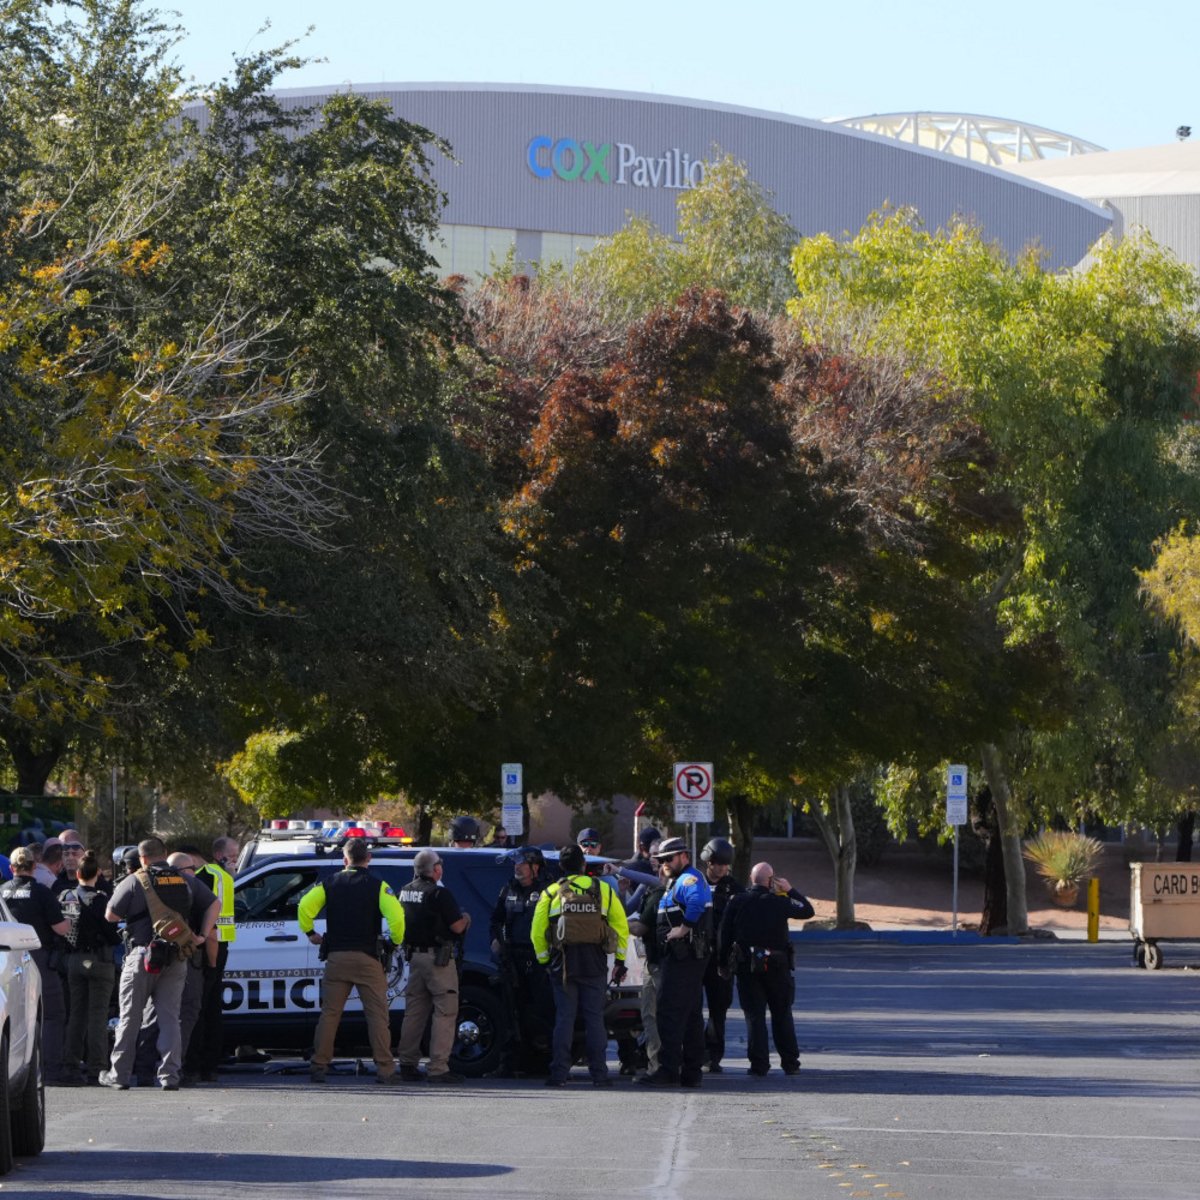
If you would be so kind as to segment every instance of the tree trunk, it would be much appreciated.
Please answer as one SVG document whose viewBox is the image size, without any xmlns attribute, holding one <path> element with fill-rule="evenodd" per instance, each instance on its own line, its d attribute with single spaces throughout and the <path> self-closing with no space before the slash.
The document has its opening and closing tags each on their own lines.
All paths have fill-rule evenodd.
<svg viewBox="0 0 1200 1200">
<path fill-rule="evenodd" d="M 432 815 L 427 806 L 421 804 L 417 810 L 417 824 L 415 845 L 422 847 L 427 847 L 431 844 L 433 821 Z"/>
<path fill-rule="evenodd" d="M 1192 848 L 1196 814 L 1194 810 L 1190 810 L 1181 815 L 1177 823 L 1178 837 L 1176 855 L 1176 861 L 1183 862 L 1192 862 Z"/>
<path fill-rule="evenodd" d="M 22 796 L 41 796 L 45 794 L 46 783 L 66 748 L 65 739 L 54 738 L 40 750 L 34 750 L 28 738 L 17 732 L 6 734 L 4 739 L 13 762 L 17 778 L 16 793 Z"/>
<path fill-rule="evenodd" d="M 996 811 L 989 788 L 985 787 L 976 794 L 971 828 L 985 845 L 984 885 L 980 927 L 981 936 L 990 936 L 1007 927 L 1007 902 L 1003 855 Z"/>
<path fill-rule="evenodd" d="M 1008 924 L 1009 935 L 1028 933 L 1028 917 L 1024 863 L 1021 850 L 1020 824 L 1018 820 L 1017 806 L 1011 793 L 1000 748 L 993 743 L 984 743 L 980 748 L 985 774 L 996 810 L 1005 875 Z"/>
<path fill-rule="evenodd" d="M 735 849 L 735 856 L 732 873 L 739 882 L 748 882 L 753 853 L 753 806 L 748 797 L 743 794 L 737 794 L 726 798 L 726 804 L 730 833 Z"/>
<path fill-rule="evenodd" d="M 810 809 L 833 861 L 835 872 L 836 924 L 838 929 L 853 929 L 855 925 L 854 883 L 856 862 L 856 840 L 849 787 L 841 786 L 836 789 L 829 807 L 824 800 L 811 805 Z"/>
</svg>

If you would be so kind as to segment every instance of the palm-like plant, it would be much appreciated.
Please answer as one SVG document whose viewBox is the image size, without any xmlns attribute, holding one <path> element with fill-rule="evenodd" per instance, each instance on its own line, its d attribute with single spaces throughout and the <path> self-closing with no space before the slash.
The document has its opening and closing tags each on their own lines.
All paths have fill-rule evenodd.
<svg viewBox="0 0 1200 1200">
<path fill-rule="evenodd" d="M 1096 839 L 1075 832 L 1046 830 L 1028 841 L 1023 850 L 1024 857 L 1032 863 L 1040 875 L 1052 882 L 1056 891 L 1063 892 L 1077 887 L 1081 880 L 1093 872 L 1103 853 L 1103 844 Z"/>
</svg>

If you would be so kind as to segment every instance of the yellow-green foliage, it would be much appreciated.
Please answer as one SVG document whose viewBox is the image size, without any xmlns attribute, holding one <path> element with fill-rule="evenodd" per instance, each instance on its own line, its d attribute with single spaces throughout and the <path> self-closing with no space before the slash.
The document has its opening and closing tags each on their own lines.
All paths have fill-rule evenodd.
<svg viewBox="0 0 1200 1200">
<path fill-rule="evenodd" d="M 1068 885 L 1077 883 L 1094 871 L 1103 853 L 1103 847 L 1099 840 L 1073 832 L 1048 830 L 1042 832 L 1027 842 L 1023 850 L 1024 857 L 1032 863 L 1039 874 L 1052 881 Z"/>
</svg>

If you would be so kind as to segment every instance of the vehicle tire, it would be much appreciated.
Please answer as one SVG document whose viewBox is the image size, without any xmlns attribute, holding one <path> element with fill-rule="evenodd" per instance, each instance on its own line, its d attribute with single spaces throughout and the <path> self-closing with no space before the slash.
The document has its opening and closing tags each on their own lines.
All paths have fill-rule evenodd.
<svg viewBox="0 0 1200 1200">
<path fill-rule="evenodd" d="M 1137 968 L 1145 968 L 1145 944 L 1139 941 L 1135 943 L 1133 950 L 1133 965 Z"/>
<path fill-rule="evenodd" d="M 7 1029 L 0 1037 L 0 1176 L 9 1174 L 13 1167 L 12 1131 L 10 1121 L 9 1076 L 9 1035 Z"/>
<path fill-rule="evenodd" d="M 464 983 L 461 989 L 458 1018 L 458 1033 L 450 1056 L 450 1069 L 470 1077 L 479 1077 L 497 1069 L 499 1065 L 504 1031 L 504 1015 L 501 1000 L 497 993 L 480 983 Z"/>
<path fill-rule="evenodd" d="M 19 1156 L 36 1156 L 42 1152 L 45 1142 L 45 1111 L 44 1078 L 41 1050 L 41 1030 L 39 1025 L 36 1031 L 33 1054 L 21 1096 L 12 1110 L 10 1119 L 13 1152 Z"/>
<path fill-rule="evenodd" d="M 1144 958 L 1144 965 L 1147 970 L 1157 970 L 1162 966 L 1163 960 L 1163 955 L 1159 946 L 1156 943 L 1150 942 L 1145 943 Z"/>
</svg>

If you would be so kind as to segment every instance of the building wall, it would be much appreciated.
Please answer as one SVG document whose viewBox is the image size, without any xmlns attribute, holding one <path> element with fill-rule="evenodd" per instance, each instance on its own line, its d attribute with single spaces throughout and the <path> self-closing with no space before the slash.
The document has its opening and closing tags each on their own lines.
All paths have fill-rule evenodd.
<svg viewBox="0 0 1200 1200">
<path fill-rule="evenodd" d="M 612 234 L 635 213 L 674 233 L 677 197 L 688 173 L 697 178 L 695 163 L 726 152 L 747 163 L 753 178 L 775 195 L 775 203 L 802 235 L 855 233 L 872 212 L 886 206 L 916 206 L 927 226 L 937 228 L 956 215 L 972 218 L 1014 255 L 1032 241 L 1044 247 L 1050 267 L 1075 265 L 1109 225 L 1110 215 L 1095 205 L 998 170 L 835 125 L 693 101 L 581 90 L 468 84 L 383 84 L 356 86 L 358 93 L 387 101 L 399 116 L 424 126 L 450 142 L 455 162 L 439 156 L 432 171 L 449 198 L 444 221 L 455 229 L 445 250 L 434 250 L 445 269 L 458 271 L 460 263 L 487 270 L 487 257 L 502 258 L 509 245 L 527 249 L 540 244 L 540 257 L 566 259 L 581 240 Z M 287 108 L 317 103 L 329 91 L 284 90 L 277 96 Z"/>
</svg>

